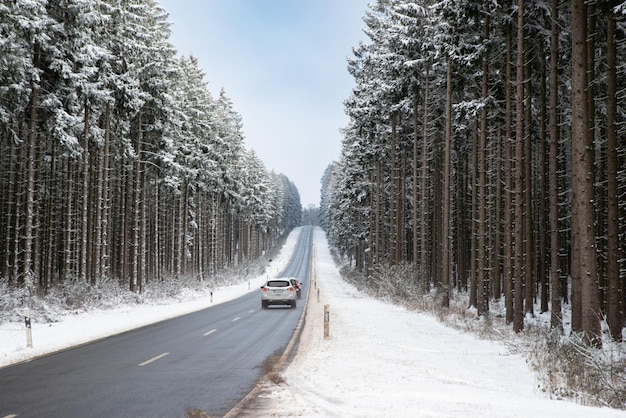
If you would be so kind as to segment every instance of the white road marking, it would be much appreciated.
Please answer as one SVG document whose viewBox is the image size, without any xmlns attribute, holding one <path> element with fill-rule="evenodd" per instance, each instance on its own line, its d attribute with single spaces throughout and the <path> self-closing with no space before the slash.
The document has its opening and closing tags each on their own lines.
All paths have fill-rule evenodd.
<svg viewBox="0 0 626 418">
<path fill-rule="evenodd" d="M 138 365 L 140 366 L 144 366 L 148 364 L 158 360 L 170 354 L 167 352 L 165 352 L 155 357 L 143 362 Z"/>
<path fill-rule="evenodd" d="M 9 414 L 11 415 L 7 415 L 1 418 L 14 418 L 18 416 L 17 414 Z"/>
<path fill-rule="evenodd" d="M 248 311 L 248 313 L 252 313 L 256 311 L 255 309 Z"/>
<path fill-rule="evenodd" d="M 231 321 L 233 322 L 237 321 L 241 318 L 240 317 L 236 317 Z"/>
<path fill-rule="evenodd" d="M 207 336 L 217 331 L 217 329 L 213 329 L 203 334 L 203 336 Z"/>
</svg>

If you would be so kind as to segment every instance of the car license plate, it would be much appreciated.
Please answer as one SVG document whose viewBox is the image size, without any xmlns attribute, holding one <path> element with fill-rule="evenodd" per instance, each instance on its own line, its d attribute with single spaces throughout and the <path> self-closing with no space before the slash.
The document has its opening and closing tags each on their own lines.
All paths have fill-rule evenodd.
<svg viewBox="0 0 626 418">
<path fill-rule="evenodd" d="M 283 290 L 274 290 L 272 291 L 276 294 L 282 294 L 283 292 Z"/>
</svg>

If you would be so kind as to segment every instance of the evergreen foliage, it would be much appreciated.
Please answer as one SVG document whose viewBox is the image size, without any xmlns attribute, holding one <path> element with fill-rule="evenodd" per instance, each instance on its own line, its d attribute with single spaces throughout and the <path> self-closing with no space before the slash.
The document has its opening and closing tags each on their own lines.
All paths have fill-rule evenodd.
<svg viewBox="0 0 626 418">
<path fill-rule="evenodd" d="M 275 246 L 280 238 L 300 223 L 302 209 L 297 188 L 287 177 L 269 172 L 254 153 L 243 146 L 242 120 L 224 91 L 214 98 L 208 90 L 206 79 L 195 57 L 179 57 L 169 40 L 170 28 L 166 13 L 155 0 L 18 0 L 0 3 L 0 167 L 4 174 L 0 179 L 0 275 L 9 286 L 46 293 L 70 280 L 84 282 L 89 285 L 114 281 L 138 293 L 148 281 L 177 280 L 176 276 L 202 279 L 256 259 Z"/>
<path fill-rule="evenodd" d="M 347 67 L 356 84 L 344 105 L 350 121 L 344 132 L 341 155 L 322 177 L 321 223 L 332 246 L 364 277 L 374 277 L 384 266 L 412 265 L 406 287 L 436 290 L 444 307 L 455 292 L 468 292 L 470 304 L 482 315 L 489 312 L 491 302 L 505 298 L 506 320 L 519 332 L 538 303 L 542 312 L 553 308 L 552 327 L 562 329 L 562 302 L 572 310 L 572 331 L 583 333 L 591 344 L 598 344 L 601 320 L 607 318 L 612 338 L 620 341 L 626 317 L 626 286 L 624 262 L 626 227 L 625 175 L 626 93 L 617 87 L 626 82 L 626 25 L 623 2 L 584 2 L 582 20 L 572 2 L 528 0 L 502 2 L 467 0 L 376 0 L 364 16 L 369 41 L 357 45 Z M 587 92 L 581 109 L 588 109 L 589 129 L 572 129 L 581 116 L 572 112 L 576 89 Z M 586 47 L 573 48 L 573 34 L 587 32 Z M 572 74 L 588 74 L 589 81 L 574 78 Z M 574 73 L 573 62 L 585 67 Z"/>
</svg>

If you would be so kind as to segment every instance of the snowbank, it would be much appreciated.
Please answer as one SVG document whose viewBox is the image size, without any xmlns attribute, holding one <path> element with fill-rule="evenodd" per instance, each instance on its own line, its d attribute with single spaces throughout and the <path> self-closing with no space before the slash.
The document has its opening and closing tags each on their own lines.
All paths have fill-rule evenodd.
<svg viewBox="0 0 626 418">
<path fill-rule="evenodd" d="M 295 358 L 282 374 L 286 383 L 266 387 L 249 408 L 257 416 L 294 417 L 543 417 L 624 417 L 624 411 L 586 407 L 566 401 L 549 400 L 539 388 L 533 374 L 522 357 L 510 354 L 503 345 L 464 334 L 445 326 L 429 315 L 410 311 L 368 297 L 341 279 L 328 250 L 323 232 L 316 230 L 314 240 L 316 251 L 316 277 L 321 299 L 318 303 L 315 287 L 311 292 L 301 341 Z M 330 305 L 330 339 L 324 339 L 324 304 Z"/>
</svg>

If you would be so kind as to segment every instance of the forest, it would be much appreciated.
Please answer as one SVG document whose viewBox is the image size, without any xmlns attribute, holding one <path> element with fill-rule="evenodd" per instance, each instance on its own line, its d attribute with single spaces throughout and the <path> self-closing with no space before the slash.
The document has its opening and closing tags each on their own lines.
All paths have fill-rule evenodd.
<svg viewBox="0 0 626 418">
<path fill-rule="evenodd" d="M 117 280 L 122 287 L 139 294 L 148 282 L 173 280 L 184 275 L 201 281 L 221 271 L 260 258 L 300 222 L 302 209 L 298 190 L 287 177 L 267 169 L 253 150 L 245 149 L 241 119 L 224 90 L 214 97 L 194 56 L 180 56 L 169 40 L 170 26 L 167 13 L 153 0 L 15 0 L 0 2 L 0 216 L 0 276 L 6 288 L 25 288 L 42 296 L 60 284 L 82 282 L 93 286 L 104 280 Z"/>
<path fill-rule="evenodd" d="M 356 84 L 344 107 L 350 119 L 344 133 L 340 158 L 328 167 L 322 180 L 320 218 L 330 243 L 367 283 L 380 268 L 407 271 L 398 286 L 436 293 L 439 306 L 447 307 L 458 294 L 468 295 L 469 306 L 476 309 L 478 317 L 488 316 L 493 305 L 503 301 L 505 322 L 518 334 L 538 311 L 550 313 L 551 328 L 563 332 L 563 310 L 571 309 L 571 332 L 581 335 L 590 346 L 600 347 L 606 339 L 622 342 L 626 297 L 626 198 L 625 144 L 626 136 L 626 2 L 612 1 L 509 0 L 505 1 L 445 0 L 437 1 L 378 0 L 371 3 L 364 18 L 368 40 L 356 46 L 347 66 Z"/>
</svg>

